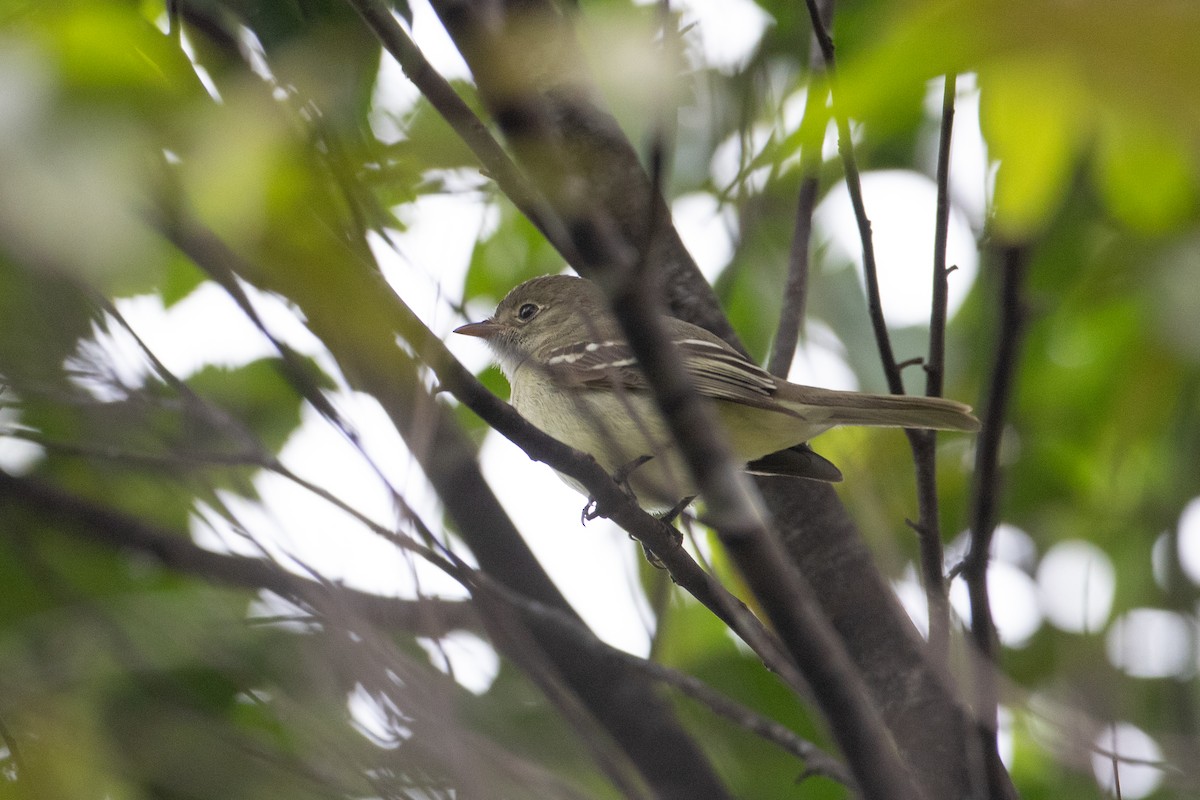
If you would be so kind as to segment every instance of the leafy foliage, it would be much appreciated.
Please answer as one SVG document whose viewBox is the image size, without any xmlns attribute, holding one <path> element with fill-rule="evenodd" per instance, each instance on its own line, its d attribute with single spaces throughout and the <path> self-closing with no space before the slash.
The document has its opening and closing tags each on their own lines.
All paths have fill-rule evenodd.
<svg viewBox="0 0 1200 800">
<path fill-rule="evenodd" d="M 483 309 L 525 278 L 562 269 L 563 259 L 491 180 L 428 97 L 399 112 L 378 100 L 382 45 L 350 2 L 89 1 L 0 6 L 0 392 L 0 797 L 122 798 L 361 797 L 616 797 L 608 734 L 555 696 L 555 671 L 515 655 L 504 624 L 477 595 L 465 620 L 416 590 L 413 616 L 371 614 L 369 601 L 263 533 L 265 475 L 304 479 L 284 454 L 314 420 L 333 427 L 383 481 L 384 511 L 362 511 L 410 549 L 437 542 L 472 564 L 453 517 L 428 532 L 415 520 L 441 517 L 357 435 L 352 401 L 370 395 L 409 442 L 448 460 L 447 419 L 481 437 L 485 428 L 466 409 L 428 400 L 428 368 L 441 358 L 392 296 L 415 303 L 427 278 L 447 297 Z M 770 20 L 755 48 L 737 63 L 709 64 L 694 29 L 682 37 L 682 53 L 630 64 L 670 64 L 669 82 L 621 62 L 658 51 L 656 17 L 646 8 L 602 0 L 574 5 L 592 67 L 634 142 L 642 145 L 662 118 L 678 116 L 668 194 L 705 193 L 732 221 L 731 255 L 712 283 L 733 325 L 754 358 L 769 354 L 782 302 L 805 144 L 839 112 L 853 118 L 861 167 L 934 173 L 927 146 L 938 117 L 924 108 L 930 82 L 949 72 L 975 75 L 993 178 L 979 279 L 948 326 L 947 396 L 973 401 L 985 395 L 998 334 L 994 245 L 1020 243 L 1032 255 L 1025 290 L 1029 316 L 1003 441 L 1000 518 L 1028 549 L 994 556 L 1024 579 L 991 598 L 1000 612 L 1027 599 L 1036 611 L 1032 629 L 999 650 L 1011 777 L 1022 798 L 1094 798 L 1111 724 L 1128 721 L 1152 736 L 1160 751 L 1126 764 L 1125 796 L 1185 797 L 1200 785 L 1195 759 L 1200 530 L 1181 516 L 1200 488 L 1200 206 L 1200 157 L 1196 145 L 1200 10 L 1169 0 L 1096 6 L 976 0 L 851 3 L 835 11 L 836 99 L 799 122 L 785 109 L 826 85 L 809 66 L 809 22 L 800 3 L 758 2 Z M 318 346 L 173 374 L 133 340 L 116 313 L 120 299 L 153 293 L 170 310 L 208 279 L 245 295 L 251 308 L 278 300 L 320 340 Z M 647 568 L 640 588 L 654 610 L 652 660 L 698 678 L 743 706 L 832 751 L 828 723 L 732 638 L 726 625 Z M 838 492 L 865 534 L 881 572 L 909 598 L 919 568 L 911 455 L 901 434 L 834 431 L 817 444 L 848 476 Z M 794 784 L 806 764 L 696 701 L 668 692 L 684 728 L 737 798 L 846 797 L 846 787 L 824 776 Z M 460 283 L 429 263 L 400 278 L 380 268 L 380 252 L 428 196 L 476 195 L 488 207 Z M 808 315 L 846 345 L 845 365 L 865 389 L 883 385 L 861 285 L 832 248 L 814 246 Z M 1087 608 L 1095 583 L 1057 585 L 1045 558 L 1060 543 L 1094 544 L 1116 579 L 1097 626 L 1063 626 L 1048 609 L 1062 600 Z M 941 521 L 947 541 L 969 526 L 971 444 L 948 437 L 938 444 Z M 438 642 L 457 628 L 484 634 L 502 655 L 495 679 L 473 692 L 448 677 Z M 1142 633 L 1120 623 L 1139 608 L 1168 612 L 1179 626 Z M 892 330 L 901 360 L 923 354 L 928 331 L 923 325 Z M 956 633 L 950 664 L 970 698 L 969 643 Z M 717 576 L 745 593 L 725 553 L 700 533 Z M 814 165 L 824 195 L 845 173 L 830 151 Z M 341 516 L 322 535 L 344 550 L 360 522 Z M 474 85 L 455 80 L 451 88 L 484 116 Z M 377 139 L 378 114 L 393 115 L 398 140 Z M 502 396 L 504 381 L 491 369 L 483 383 Z M 672 23 L 690 24 L 692 11 L 672 9 Z M 716 173 L 732 152 L 735 178 Z M 405 2 L 389 9 L 412 23 Z"/>
</svg>

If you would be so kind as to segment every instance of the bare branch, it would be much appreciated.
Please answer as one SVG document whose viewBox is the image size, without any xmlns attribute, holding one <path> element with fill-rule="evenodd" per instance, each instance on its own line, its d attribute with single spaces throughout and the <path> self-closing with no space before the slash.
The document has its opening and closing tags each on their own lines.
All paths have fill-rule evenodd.
<svg viewBox="0 0 1200 800">
<path fill-rule="evenodd" d="M 949 220 L 951 205 L 949 189 L 949 173 L 955 111 L 957 76 L 952 73 L 945 75 L 936 173 L 937 198 L 936 205 L 932 296 L 931 309 L 929 354 L 925 363 L 926 377 L 926 395 L 935 397 L 943 395 L 945 359 L 945 334 L 947 318 L 948 277 L 951 271 L 947 264 L 947 251 Z"/>
<path fill-rule="evenodd" d="M 927 603 L 930 653 L 941 664 L 948 658 L 950 615 L 940 520 L 936 472 L 936 431 L 907 431 L 913 454 L 917 480 L 918 520 L 914 527 L 919 540 L 921 571 Z M 947 275 L 946 255 L 950 206 L 949 189 L 949 158 L 952 140 L 956 89 L 956 75 L 945 75 L 936 177 L 937 193 L 929 352 L 925 363 L 927 396 L 941 396 L 943 388 L 947 310 Z"/>
<path fill-rule="evenodd" d="M 484 571 L 504 585 L 567 613 L 575 614 L 530 551 L 480 473 L 473 448 L 445 406 L 437 403 L 421 384 L 418 363 L 394 343 L 397 330 L 404 336 L 408 312 L 372 268 L 343 253 L 309 271 L 273 269 L 242 259 L 215 236 L 189 220 L 177 219 L 159 223 L 166 236 L 210 274 L 233 273 L 287 296 L 303 310 L 311 330 L 327 345 L 354 387 L 376 397 L 410 447 Z M 642 770 L 643 776 L 666 797 L 690 797 L 705 793 L 717 799 L 726 795 L 703 753 L 645 681 L 620 669 L 599 673 L 594 664 L 579 661 L 571 651 L 547 647 L 547 653 L 568 682 Z M 668 740 L 670 754 L 650 753 Z M 345 309 L 356 309 L 354 324 L 348 326 Z M 474 391 L 491 397 L 476 381 Z"/>
<path fill-rule="evenodd" d="M 118 549 L 129 549 L 152 556 L 167 568 L 234 587 L 269 591 L 305 606 L 322 603 L 332 588 L 283 570 L 277 565 L 263 559 L 217 553 L 197 546 L 186 536 L 161 530 L 127 515 L 70 494 L 45 483 L 29 478 L 18 478 L 0 471 L 0 496 L 8 497 L 36 510 L 46 518 L 64 523 L 63 530 Z M 417 635 L 441 636 L 453 629 L 479 630 L 478 617 L 467 602 L 426 599 L 412 601 L 395 600 L 337 587 L 338 596 L 357 614 L 377 624 L 399 625 Z"/>
<path fill-rule="evenodd" d="M 808 290 L 813 215 L 819 193 L 819 180 L 825 125 L 824 108 L 827 91 L 823 80 L 824 60 L 815 29 L 811 38 L 809 58 L 810 77 L 800 129 L 808 132 L 801 146 L 801 181 L 789 254 L 789 266 L 781 312 L 768 369 L 774 374 L 786 378 L 794 358 L 800 332 L 804 327 Z M 819 0 L 819 16 L 827 22 L 832 18 L 835 0 Z"/>
<path fill-rule="evenodd" d="M 405 74 L 471 150 L 503 192 L 569 261 L 572 243 L 556 216 L 490 133 L 485 125 L 455 91 L 449 82 L 435 70 L 397 21 L 388 5 L 380 0 L 346 0 L 364 20 L 387 50 L 400 64 Z"/>
<path fill-rule="evenodd" d="M 834 45 L 820 14 L 816 0 L 806 0 L 812 27 L 824 58 L 833 112 L 838 131 L 838 145 L 843 164 L 847 188 L 858 227 L 863 256 L 863 265 L 869 314 L 889 391 L 896 395 L 905 393 L 900 371 L 897 365 L 883 313 L 871 227 L 863 199 L 860 174 L 854 148 L 849 120 L 839 108 Z"/>
<path fill-rule="evenodd" d="M 998 700 L 994 674 L 997 645 L 987 586 L 989 551 L 997 520 L 997 509 L 1000 492 L 1000 447 L 1014 388 L 1018 359 L 1027 316 L 1022 285 L 1029 254 L 1026 246 L 1010 245 L 1000 251 L 1000 274 L 999 317 L 995 360 L 982 413 L 982 427 L 977 444 L 975 474 L 971 513 L 971 545 L 964 562 L 963 576 L 967 585 L 971 606 L 971 629 L 978 660 L 974 674 L 976 731 L 983 760 L 988 797 L 994 800 L 1004 800 L 1015 794 L 999 755 L 996 738 Z"/>
</svg>

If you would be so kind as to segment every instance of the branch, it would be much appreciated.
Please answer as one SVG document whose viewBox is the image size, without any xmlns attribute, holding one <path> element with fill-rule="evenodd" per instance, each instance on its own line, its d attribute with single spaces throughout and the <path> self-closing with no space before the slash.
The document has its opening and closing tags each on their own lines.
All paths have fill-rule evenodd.
<svg viewBox="0 0 1200 800">
<path fill-rule="evenodd" d="M 802 173 L 791 245 L 789 252 L 789 268 L 784 290 L 784 298 L 768 368 L 771 373 L 784 378 L 788 377 L 798 344 L 800 331 L 804 328 L 810 266 L 810 248 L 813 214 L 819 192 L 818 169 L 810 163 L 807 154 L 802 160 Z"/>
<path fill-rule="evenodd" d="M 596 94 L 581 74 L 567 21 L 548 0 L 525 0 L 518 11 L 461 0 L 434 0 L 434 7 L 471 68 L 482 97 L 523 165 L 544 177 L 548 158 L 557 170 L 563 146 L 579 159 L 582 172 L 566 172 L 585 195 L 584 208 L 605 210 L 611 215 L 601 239 L 616 231 L 624 242 L 649 242 L 649 252 L 641 257 L 655 266 L 670 313 L 706 327 L 736 345 L 736 338 L 666 215 L 650 214 L 651 203 L 659 203 L 631 148 L 606 115 L 589 102 Z M 925 785 L 939 788 L 932 796 L 960 796 L 963 785 L 961 713 L 953 693 L 923 660 L 917 635 L 872 562 L 858 531 L 831 489 L 786 481 L 789 491 L 772 493 L 773 506 L 784 511 L 789 552 L 774 560 L 803 565 L 805 576 L 819 582 L 819 591 L 809 596 L 809 610 L 829 613 L 870 683 L 872 698 L 898 734 L 895 740 Z M 504 59 L 503 30 L 507 24 L 515 28 L 541 12 L 538 39 L 507 50 L 529 68 L 523 75 Z M 580 271 L 612 286 L 632 259 L 623 258 L 610 263 L 572 264 Z M 574 223 L 588 216 L 567 205 L 558 206 L 553 192 L 542 190 L 576 235 L 595 233 L 596 225 Z M 659 219 L 665 227 L 646 239 L 646 220 Z M 804 496 L 809 504 L 796 504 L 788 498 Z M 839 716 L 834 727 L 854 724 Z M 824 560 L 809 558 L 809 553 L 823 553 Z M 544 102 L 550 105 L 550 114 L 537 106 Z M 853 664 L 842 675 L 856 675 Z"/>
<path fill-rule="evenodd" d="M 846 183 L 858 227 L 863 254 L 863 264 L 869 315 L 889 390 L 893 394 L 904 394 L 900 371 L 895 358 L 882 308 L 871 228 L 862 194 L 861 181 L 848 118 L 840 109 L 836 84 L 836 70 L 834 45 L 820 14 L 816 0 L 805 0 L 814 34 L 819 44 L 824 60 L 833 112 L 838 131 L 838 146 L 844 167 Z"/>
<path fill-rule="evenodd" d="M 928 607 L 929 651 L 940 664 L 948 658 L 950 616 L 940 520 L 936 473 L 936 431 L 907 431 L 916 470 L 918 506 L 918 521 L 913 526 L 918 535 L 922 575 Z M 946 259 L 950 205 L 949 190 L 949 159 L 952 140 L 957 76 L 948 73 L 945 77 L 936 175 L 937 193 L 929 352 L 926 365 L 926 396 L 941 396 L 943 392 L 948 269 Z"/>
<path fill-rule="evenodd" d="M 975 671 L 975 709 L 976 731 L 983 760 L 989 799 L 1000 800 L 1014 796 L 1011 784 L 999 756 L 996 739 L 998 694 L 995 684 L 996 636 L 987 587 L 989 551 L 997 520 L 997 508 L 1000 490 L 1000 447 L 1016 378 L 1017 364 L 1027 316 L 1022 284 L 1029 256 L 1027 246 L 1009 245 L 1001 251 L 1000 313 L 995 361 L 982 414 L 982 427 L 977 445 L 974 488 L 971 515 L 971 545 L 962 569 L 971 604 L 971 630 L 978 661 Z"/>
<path fill-rule="evenodd" d="M 379 629 L 438 639 L 453 630 L 482 631 L 479 611 L 472 602 L 431 598 L 408 600 L 386 597 L 298 576 L 265 559 L 218 553 L 197 546 L 184 534 L 164 530 L 32 478 L 17 478 L 0 470 L 0 497 L 9 498 L 55 522 L 59 531 L 118 550 L 130 550 L 149 556 L 168 569 L 218 584 L 256 591 L 269 591 L 319 614 L 336 605 L 338 620 L 362 620 Z M 486 586 L 484 602 L 496 600 L 521 613 L 523 620 L 539 631 L 571 641 L 580 651 L 578 657 L 592 661 L 618 661 L 661 683 L 667 684 L 742 728 L 808 763 L 808 771 L 844 783 L 851 781 L 843 766 L 828 754 L 781 725 L 732 700 L 690 675 L 624 652 L 604 643 L 573 617 L 501 586 L 482 573 L 465 568 L 449 572 L 475 591 Z M 501 647 L 511 658 L 511 650 Z"/>
<path fill-rule="evenodd" d="M 382 597 L 330 584 L 321 584 L 286 571 L 274 563 L 257 558 L 218 553 L 198 547 L 185 535 L 168 532 L 94 502 L 89 501 L 32 478 L 18 478 L 0 470 L 0 494 L 36 511 L 55 524 L 57 529 L 115 549 L 126 549 L 149 555 L 167 568 L 235 588 L 270 591 L 305 607 L 318 607 L 331 601 L 333 592 L 355 614 L 377 625 L 393 628 L 397 626 L 418 636 L 440 637 L 455 629 L 479 630 L 479 618 L 467 602 L 427 598 L 409 601 Z"/>
<path fill-rule="evenodd" d="M 948 293 L 948 277 L 951 271 L 947 264 L 948 229 L 951 206 L 949 190 L 949 166 L 953 135 L 957 79 L 954 73 L 945 75 L 942 103 L 942 110 L 936 171 L 937 200 L 936 204 L 934 254 L 929 353 L 925 366 L 926 376 L 926 396 L 941 397 L 943 392 Z"/>
<path fill-rule="evenodd" d="M 819 180 L 825 124 L 823 109 L 826 92 L 821 78 L 824 73 L 824 60 L 815 30 L 811 38 L 809 60 L 810 78 L 800 130 L 809 132 L 801 146 L 801 179 L 792 239 L 789 252 L 789 267 L 784 292 L 784 299 L 768 369 L 774 374 L 786 378 L 794 358 L 800 332 L 804 326 L 808 289 L 813 214 L 819 193 Z M 834 0 L 821 0 L 819 12 L 822 19 L 829 20 L 833 15 Z M 816 91 L 819 83 L 823 91 Z"/>
<path fill-rule="evenodd" d="M 575 614 L 518 533 L 480 473 L 473 447 L 445 406 L 437 403 L 422 386 L 418 363 L 395 344 L 395 331 L 402 330 L 403 306 L 375 271 L 340 248 L 319 262 L 299 261 L 272 269 L 239 257 L 217 237 L 186 218 L 158 222 L 165 236 L 211 275 L 236 274 L 293 300 L 304 313 L 310 329 L 325 343 L 354 388 L 375 396 L 407 443 L 484 571 L 504 585 L 569 614 Z M 650 784 L 665 797 L 726 796 L 706 757 L 644 680 L 619 668 L 600 673 L 594 664 L 580 661 L 573 651 L 540 642 L 564 678 L 639 767 Z M 653 752 L 664 745 L 670 754 Z"/>
<path fill-rule="evenodd" d="M 387 51 L 398 61 L 404 73 L 469 148 L 501 190 L 559 252 L 570 260 L 571 240 L 546 202 L 531 185 L 479 118 L 455 91 L 452 85 L 433 68 L 401 26 L 386 3 L 381 0 L 346 0 L 368 25 Z"/>
</svg>

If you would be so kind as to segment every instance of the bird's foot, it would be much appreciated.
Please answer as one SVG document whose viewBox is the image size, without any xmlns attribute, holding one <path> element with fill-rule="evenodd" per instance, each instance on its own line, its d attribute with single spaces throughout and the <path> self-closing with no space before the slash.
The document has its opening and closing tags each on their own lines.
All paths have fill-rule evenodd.
<svg viewBox="0 0 1200 800">
<path fill-rule="evenodd" d="M 642 455 L 621 466 L 612 474 L 612 478 L 630 498 L 636 502 L 636 497 L 629 483 L 629 478 L 633 471 L 652 459 L 652 455 Z M 597 499 L 589 496 L 588 500 L 581 512 L 581 524 L 586 525 L 586 523 L 602 515 L 599 509 Z"/>
<path fill-rule="evenodd" d="M 683 511 L 696 499 L 696 495 L 692 495 L 683 498 L 673 507 L 666 512 L 658 516 L 660 520 L 668 524 L 673 524 Z"/>
<path fill-rule="evenodd" d="M 688 505 L 695 499 L 694 495 L 682 499 L 673 507 L 665 513 L 656 515 L 659 520 L 669 525 L 673 523 Z M 644 554 L 648 562 L 657 569 L 665 569 L 665 563 L 643 543 L 641 543 Z M 672 529 L 673 536 L 677 545 L 681 545 L 683 541 L 683 535 L 678 529 Z"/>
<path fill-rule="evenodd" d="M 653 455 L 643 455 L 634 459 L 619 467 L 612 475 L 613 480 L 625 490 L 628 495 L 633 496 L 632 490 L 629 484 L 629 478 L 636 469 L 653 459 Z"/>
</svg>

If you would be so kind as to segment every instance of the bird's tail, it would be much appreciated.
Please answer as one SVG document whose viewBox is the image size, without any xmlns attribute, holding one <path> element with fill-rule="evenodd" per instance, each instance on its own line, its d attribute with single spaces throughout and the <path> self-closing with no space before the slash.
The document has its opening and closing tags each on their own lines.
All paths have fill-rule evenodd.
<svg viewBox="0 0 1200 800">
<path fill-rule="evenodd" d="M 796 409 L 801 415 L 826 422 L 832 426 L 849 425 L 968 431 L 978 431 L 980 426 L 979 420 L 971 414 L 971 407 L 949 399 L 917 396 L 870 394 L 794 386 L 797 395 L 777 399 L 785 400 L 785 405 L 797 405 L 803 407 Z"/>
</svg>

